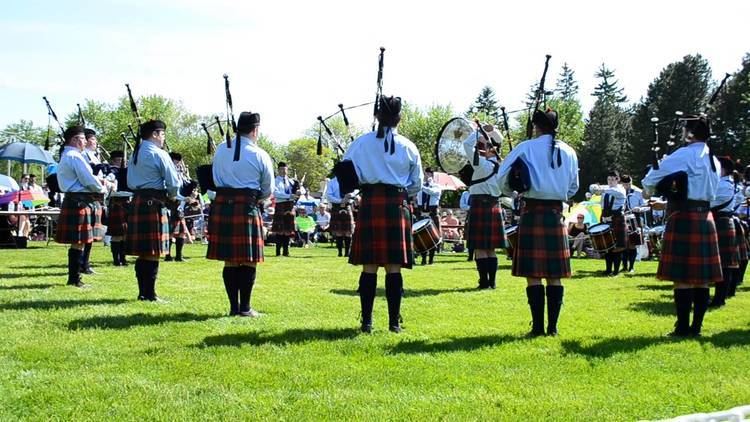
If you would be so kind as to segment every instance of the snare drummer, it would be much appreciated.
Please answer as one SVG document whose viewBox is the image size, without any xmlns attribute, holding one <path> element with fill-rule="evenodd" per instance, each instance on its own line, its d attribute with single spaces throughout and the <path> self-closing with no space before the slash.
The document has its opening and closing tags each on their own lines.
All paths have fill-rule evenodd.
<svg viewBox="0 0 750 422">
<path fill-rule="evenodd" d="M 735 195 L 735 184 L 732 174 L 735 165 L 729 157 L 718 157 L 721 164 L 721 178 L 715 197 L 711 202 L 711 210 L 715 221 L 718 238 L 723 281 L 715 284 L 715 290 L 713 298 L 709 305 L 710 308 L 723 307 L 734 278 L 734 273 L 740 268 L 740 258 L 734 221 Z"/>
<path fill-rule="evenodd" d="M 353 162 L 359 180 L 361 197 L 353 235 L 349 263 L 363 266 L 359 281 L 359 291 L 362 316 L 361 331 L 367 333 L 372 332 L 372 315 L 379 267 L 385 267 L 385 291 L 388 304 L 389 330 L 396 333 L 401 332 L 400 319 L 400 310 L 403 287 L 402 268 L 409 268 L 413 266 L 412 228 L 411 213 L 407 200 L 419 192 L 423 183 L 423 173 L 419 151 L 412 141 L 397 133 L 396 129 L 401 119 L 401 97 L 380 97 L 376 116 L 378 123 L 378 130 L 362 135 L 351 143 L 343 159 Z"/>
<path fill-rule="evenodd" d="M 620 180 L 618 171 L 612 170 L 608 173 L 607 180 L 607 186 L 603 193 L 601 198 L 602 218 L 602 222 L 609 223 L 615 237 L 615 247 L 605 254 L 606 270 L 604 276 L 618 275 L 623 252 L 627 246 L 627 227 L 623 212 L 626 201 L 626 195 L 624 187 L 619 184 Z"/>
<path fill-rule="evenodd" d="M 117 181 L 117 192 L 112 192 L 109 197 L 108 212 L 107 235 L 111 236 L 110 247 L 114 266 L 127 266 L 125 251 L 125 236 L 127 232 L 127 216 L 132 192 L 127 192 L 128 188 L 125 184 L 121 185 L 119 181 L 120 179 L 116 177 Z M 124 151 L 112 151 L 110 155 L 111 163 L 111 169 L 117 177 L 121 171 L 125 171 L 125 167 L 122 167 L 124 156 Z"/>
<path fill-rule="evenodd" d="M 482 132 L 474 131 L 463 143 L 467 158 L 473 156 L 476 147 L 480 153 L 478 164 L 473 166 L 472 182 L 478 181 L 470 185 L 469 190 L 470 194 L 469 225 L 467 232 L 467 245 L 474 253 L 477 270 L 479 277 L 477 289 L 494 289 L 496 285 L 496 275 L 498 264 L 495 248 L 506 248 L 506 239 L 503 212 L 500 203 L 499 160 L 496 152 Z"/>
<path fill-rule="evenodd" d="M 643 238 L 642 230 L 643 228 L 643 216 L 639 209 L 645 205 L 645 201 L 643 197 L 642 190 L 632 184 L 632 179 L 630 175 L 624 174 L 621 179 L 622 185 L 626 193 L 625 211 L 634 213 L 636 223 L 634 229 L 637 231 L 641 231 L 640 238 L 641 243 L 629 241 L 627 245 L 627 249 L 623 252 L 623 271 L 634 272 L 634 266 L 637 256 L 637 247 L 642 244 Z"/>
<path fill-rule="evenodd" d="M 543 278 L 547 279 L 546 296 L 548 307 L 548 318 L 547 335 L 557 335 L 557 322 L 563 301 L 564 289 L 560 278 L 571 276 L 570 255 L 566 228 L 562 220 L 562 203 L 574 195 L 579 189 L 578 170 L 578 161 L 575 151 L 564 142 L 555 140 L 558 118 L 557 113 L 548 109 L 546 113 L 536 109 L 532 118 L 536 138 L 518 144 L 503 162 L 499 171 L 500 185 L 504 193 L 510 195 L 513 190 L 508 183 L 514 162 L 519 158 L 529 169 L 530 189 L 524 193 L 518 230 L 518 242 L 513 254 L 512 275 L 527 278 L 526 291 L 533 324 L 530 336 L 539 336 L 544 334 L 545 289 L 542 283 Z"/>
<path fill-rule="evenodd" d="M 433 171 L 429 166 L 425 170 L 425 181 L 421 188 L 421 192 L 417 194 L 415 199 L 417 207 L 416 213 L 418 220 L 429 218 L 432 220 L 439 233 L 441 233 L 441 226 L 439 216 L 439 204 L 442 191 L 440 187 L 433 181 Z M 433 265 L 435 252 L 437 248 L 432 248 L 429 252 L 429 264 Z M 423 252 L 421 255 L 421 265 L 426 265 L 428 252 Z"/>
</svg>

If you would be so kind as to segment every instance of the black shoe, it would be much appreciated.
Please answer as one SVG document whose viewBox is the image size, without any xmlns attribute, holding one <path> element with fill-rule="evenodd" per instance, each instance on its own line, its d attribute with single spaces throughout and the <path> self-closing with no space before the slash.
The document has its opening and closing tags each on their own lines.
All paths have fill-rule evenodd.
<svg viewBox="0 0 750 422">
<path fill-rule="evenodd" d="M 250 309 L 246 311 L 241 311 L 237 314 L 241 317 L 249 317 L 256 318 L 261 316 L 261 314 L 253 309 Z"/>
<path fill-rule="evenodd" d="M 179 257 L 180 258 L 175 258 L 175 260 L 173 261 L 179 262 L 183 262 L 188 259 L 187 258 Z"/>
<path fill-rule="evenodd" d="M 528 333 L 527 333 L 525 337 L 528 338 L 534 338 L 542 336 L 546 335 L 545 334 L 544 330 L 533 329 Z"/>
<path fill-rule="evenodd" d="M 372 333 L 372 329 L 373 329 L 371 324 L 362 324 L 360 328 L 360 330 L 362 333 L 366 333 L 368 334 Z"/>
<path fill-rule="evenodd" d="M 141 301 L 145 301 L 147 300 L 145 296 L 141 295 L 140 294 L 137 298 L 137 300 Z"/>
<path fill-rule="evenodd" d="M 689 331 L 684 331 L 678 330 L 675 328 L 676 329 L 666 335 L 669 337 L 676 338 L 686 338 L 690 336 L 691 335 Z"/>
<path fill-rule="evenodd" d="M 81 272 L 84 274 L 92 275 L 94 274 L 98 274 L 90 267 L 87 268 Z"/>
<path fill-rule="evenodd" d="M 147 301 L 159 303 L 169 303 L 167 300 L 163 299 L 162 298 L 155 295 L 156 296 L 147 297 L 145 298 Z"/>
<path fill-rule="evenodd" d="M 169 262 L 173 261 L 173 259 L 171 255 L 166 255 L 164 259 L 165 262 Z"/>
<path fill-rule="evenodd" d="M 74 287 L 82 288 L 86 288 L 91 287 L 90 284 L 85 283 L 81 281 L 79 281 L 79 282 L 71 284 L 68 284 Z"/>
<path fill-rule="evenodd" d="M 392 325 L 390 326 L 389 327 L 389 331 L 396 333 L 401 333 L 402 331 L 402 327 L 401 329 L 400 325 Z"/>
</svg>

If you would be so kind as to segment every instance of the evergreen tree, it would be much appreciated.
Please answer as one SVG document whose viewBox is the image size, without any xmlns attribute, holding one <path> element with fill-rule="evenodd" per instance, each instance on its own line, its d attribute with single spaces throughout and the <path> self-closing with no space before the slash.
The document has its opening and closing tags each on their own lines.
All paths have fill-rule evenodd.
<svg viewBox="0 0 750 422">
<path fill-rule="evenodd" d="M 709 93 L 711 78 L 711 71 L 708 63 L 701 55 L 688 55 L 678 62 L 671 63 L 661 71 L 659 76 L 650 84 L 646 96 L 635 108 L 633 118 L 631 122 L 632 127 L 630 143 L 633 151 L 629 167 L 634 176 L 639 177 L 643 176 L 646 165 L 652 162 L 654 154 L 652 150 L 653 130 L 650 119 L 655 116 L 659 118 L 660 122 L 669 122 L 674 120 L 676 111 L 680 111 L 686 114 L 703 112 Z M 659 141 L 663 152 L 667 154 L 667 143 L 669 139 L 671 125 L 666 125 L 659 132 Z"/>
<path fill-rule="evenodd" d="M 720 93 L 709 114 L 712 119 L 712 128 L 719 141 L 711 146 L 720 154 L 728 154 L 735 158 L 739 158 L 746 164 L 750 158 L 750 53 L 743 58 L 741 69 L 732 75 L 726 84 L 725 88 Z"/>
<path fill-rule="evenodd" d="M 472 105 L 466 113 L 467 117 L 474 117 L 478 115 L 485 116 L 492 119 L 493 122 L 497 121 L 500 117 L 499 110 L 495 96 L 494 90 L 488 86 L 484 86 Z"/>
<path fill-rule="evenodd" d="M 568 65 L 565 61 L 556 84 L 556 97 L 566 101 L 574 100 L 578 93 L 579 87 L 577 82 L 575 79 L 575 73 Z"/>
<path fill-rule="evenodd" d="M 600 83 L 596 86 L 592 95 L 598 98 L 606 98 L 611 101 L 614 101 L 618 103 L 622 103 L 627 101 L 627 97 L 623 94 L 624 89 L 618 86 L 618 82 L 614 75 L 614 71 L 606 67 L 606 66 L 603 62 L 602 64 L 595 74 L 595 77 L 600 78 Z"/>
</svg>

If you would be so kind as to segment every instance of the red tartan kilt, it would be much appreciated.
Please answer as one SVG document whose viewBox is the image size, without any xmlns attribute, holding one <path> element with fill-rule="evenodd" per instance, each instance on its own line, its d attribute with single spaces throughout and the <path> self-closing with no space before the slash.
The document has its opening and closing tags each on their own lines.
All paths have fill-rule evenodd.
<svg viewBox="0 0 750 422">
<path fill-rule="evenodd" d="M 104 229 L 101 223 L 102 213 L 102 208 L 98 201 L 74 198 L 69 193 L 63 201 L 60 211 L 55 238 L 55 242 L 63 244 L 90 243 L 96 240 L 102 240 Z"/>
<path fill-rule="evenodd" d="M 528 206 L 524 204 L 517 230 L 518 234 L 517 246 L 513 251 L 512 274 L 519 277 L 556 279 L 571 276 L 570 259 L 570 251 L 567 236 L 567 230 L 562 221 L 562 211 L 561 206 L 541 205 Z"/>
<path fill-rule="evenodd" d="M 349 263 L 355 265 L 377 265 L 381 266 L 389 264 L 400 265 L 404 268 L 411 268 L 413 264 L 412 215 L 411 210 L 407 202 L 407 195 L 404 189 L 386 185 L 363 185 L 361 188 L 362 196 L 353 235 Z"/>
<path fill-rule="evenodd" d="M 615 238 L 615 250 L 623 249 L 627 247 L 628 243 L 628 234 L 627 225 L 625 221 L 624 215 L 620 213 L 621 214 L 612 214 L 612 220 L 610 226 L 613 231 Z"/>
<path fill-rule="evenodd" d="M 136 193 L 131 205 L 131 211 L 128 216 L 126 243 L 126 250 L 128 255 L 145 256 L 156 256 L 165 254 L 169 247 L 169 240 L 170 236 L 168 216 L 168 209 L 165 203 L 165 197 L 159 198 L 148 195 Z"/>
<path fill-rule="evenodd" d="M 676 211 L 669 214 L 662 241 L 662 252 L 657 272 L 657 279 L 680 283 L 698 285 L 723 281 L 717 233 L 715 224 L 712 214 L 706 211 Z"/>
<path fill-rule="evenodd" d="M 125 236 L 127 232 L 127 219 L 129 198 L 111 198 L 108 210 L 108 214 L 107 235 L 114 236 Z"/>
<path fill-rule="evenodd" d="M 470 205 L 466 236 L 468 248 L 479 250 L 502 248 L 507 247 L 506 235 L 505 233 L 503 213 L 499 202 L 499 198 L 483 195 L 472 195 L 470 198 Z"/>
<path fill-rule="evenodd" d="M 740 261 L 744 261 L 748 260 L 748 247 L 745 228 L 739 218 L 735 217 L 734 219 L 736 236 L 736 241 L 738 245 L 739 257 Z"/>
<path fill-rule="evenodd" d="M 294 220 L 295 216 L 293 211 L 294 205 L 294 201 L 288 201 L 284 202 L 277 202 L 273 219 L 271 232 L 277 235 L 286 235 L 291 236 L 296 234 Z"/>
<path fill-rule="evenodd" d="M 263 228 L 261 212 L 257 205 L 257 197 L 244 193 L 234 193 L 218 192 L 216 198 L 212 204 L 211 217 L 208 224 L 209 240 L 207 255 L 207 259 L 226 261 L 240 263 L 258 263 L 264 261 L 264 244 L 262 228 Z"/>
<path fill-rule="evenodd" d="M 343 236 L 347 237 L 352 235 L 354 228 L 354 222 L 350 207 L 338 208 L 335 205 L 331 212 L 331 217 L 329 231 L 335 236 Z"/>
<path fill-rule="evenodd" d="M 719 250 L 722 268 L 739 268 L 739 263 L 740 257 L 737 242 L 737 235 L 733 218 L 730 216 L 714 216 L 719 245 Z"/>
<path fill-rule="evenodd" d="M 170 226 L 171 228 L 171 235 L 174 237 L 183 237 L 187 235 L 188 231 L 186 223 L 186 219 L 183 217 L 179 217 L 175 219 L 173 218 Z"/>
</svg>

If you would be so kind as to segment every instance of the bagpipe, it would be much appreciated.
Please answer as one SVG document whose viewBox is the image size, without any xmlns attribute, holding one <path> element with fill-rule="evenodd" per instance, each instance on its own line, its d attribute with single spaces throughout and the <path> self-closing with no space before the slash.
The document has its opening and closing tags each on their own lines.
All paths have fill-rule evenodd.
<svg viewBox="0 0 750 422">
<path fill-rule="evenodd" d="M 226 129 L 225 131 L 218 116 L 214 116 L 214 122 L 207 124 L 201 122 L 201 126 L 206 134 L 207 138 L 207 146 L 206 150 L 209 155 L 214 153 L 216 149 L 216 145 L 209 129 L 214 126 L 217 126 L 221 137 L 225 139 L 227 149 L 232 147 L 232 133 L 236 136 L 237 130 L 237 125 L 233 111 L 233 105 L 228 74 L 223 74 L 224 84 L 226 112 Z M 213 164 L 200 165 L 196 170 L 196 174 L 201 194 L 205 194 L 207 190 L 217 191 L 213 175 Z M 238 161 L 240 149 L 236 147 L 235 152 L 234 161 Z"/>
<path fill-rule="evenodd" d="M 382 96 L 384 57 L 385 48 L 380 46 L 380 52 L 378 58 L 378 67 L 375 98 L 374 102 L 368 102 L 349 107 L 345 107 L 340 103 L 337 111 L 326 117 L 318 116 L 319 125 L 318 132 L 317 155 L 322 155 L 323 149 L 323 133 L 324 131 L 337 154 L 332 171 L 338 181 L 341 194 L 344 195 L 358 189 L 359 185 L 359 179 L 356 172 L 354 164 L 351 160 L 343 160 L 342 157 L 345 152 L 342 143 L 330 128 L 331 127 L 325 122 L 341 113 L 345 125 L 350 142 L 354 140 L 346 111 L 366 106 L 373 105 L 373 117 L 372 130 L 374 130 L 379 109 L 380 100 Z"/>
</svg>

